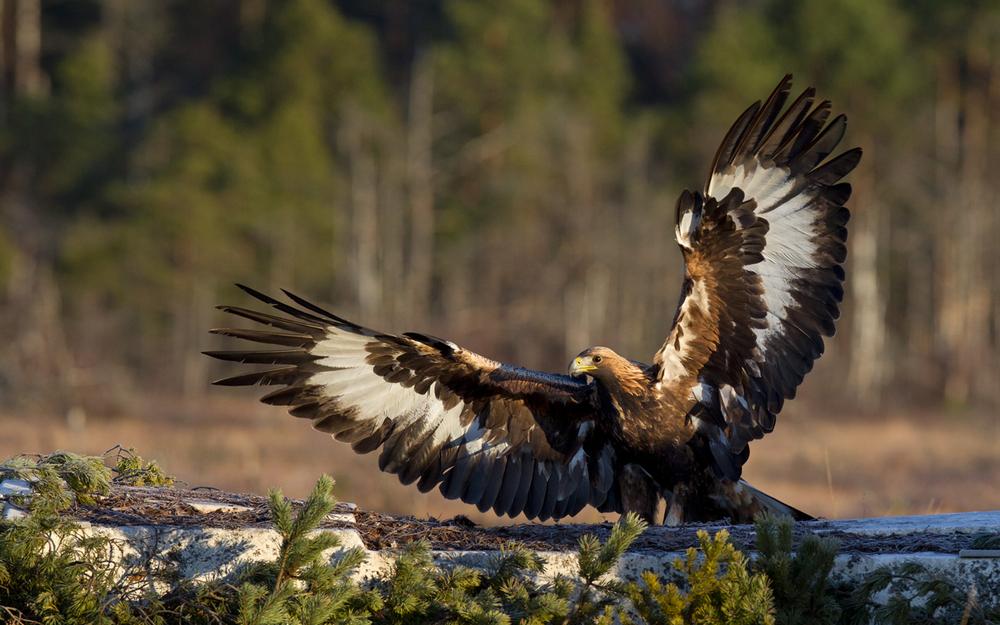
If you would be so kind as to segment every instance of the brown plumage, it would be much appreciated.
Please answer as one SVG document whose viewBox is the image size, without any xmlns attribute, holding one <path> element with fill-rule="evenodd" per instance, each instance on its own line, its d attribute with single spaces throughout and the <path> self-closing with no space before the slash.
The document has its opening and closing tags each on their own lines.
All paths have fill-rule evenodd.
<svg viewBox="0 0 1000 625">
<path fill-rule="evenodd" d="M 823 337 L 832 335 L 843 293 L 848 185 L 839 181 L 859 163 L 858 148 L 828 159 L 845 132 L 844 116 L 828 121 L 830 103 L 813 104 L 814 90 L 808 89 L 782 113 L 791 82 L 787 75 L 764 104 L 753 104 L 728 131 L 713 161 L 711 176 L 703 192 L 684 192 L 678 202 L 676 236 L 685 260 L 685 278 L 672 329 L 650 365 L 629 359 L 605 347 L 588 348 L 573 360 L 569 375 L 544 373 L 499 363 L 438 338 L 415 333 L 385 334 L 356 325 L 287 292 L 291 305 L 243 286 L 245 291 L 284 314 L 278 316 L 243 308 L 223 307 L 227 312 L 262 324 L 270 329 L 218 329 L 216 333 L 278 347 L 269 350 L 207 352 L 218 359 L 272 366 L 221 380 L 217 384 L 279 386 L 261 401 L 282 406 L 362 454 L 379 450 L 379 467 L 424 491 L 437 487 L 442 494 L 497 513 L 543 519 L 573 515 L 589 504 L 603 511 L 635 511 L 654 522 L 660 500 L 667 501 L 666 523 L 726 518 L 745 523 L 763 509 L 809 518 L 740 480 L 751 441 L 773 430 L 778 412 L 823 351 Z"/>
</svg>

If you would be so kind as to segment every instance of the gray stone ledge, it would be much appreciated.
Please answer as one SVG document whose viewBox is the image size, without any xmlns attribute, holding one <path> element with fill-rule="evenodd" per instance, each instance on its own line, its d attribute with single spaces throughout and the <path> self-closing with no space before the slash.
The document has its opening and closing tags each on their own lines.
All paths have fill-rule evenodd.
<svg viewBox="0 0 1000 625">
<path fill-rule="evenodd" d="M 262 527 L 234 528 L 156 525 L 109 526 L 85 523 L 85 532 L 113 538 L 123 561 L 152 563 L 158 557 L 167 557 L 176 564 L 184 577 L 201 580 L 225 577 L 239 566 L 253 561 L 275 559 L 280 545 L 280 536 L 273 529 Z M 1000 588 L 1000 557 L 994 557 L 995 550 L 965 553 L 932 551 L 861 553 L 844 553 L 838 556 L 833 573 L 834 581 L 858 580 L 879 567 L 898 568 L 908 563 L 917 563 L 965 586 L 975 585 L 980 593 L 993 593 Z M 854 534 L 894 537 L 897 541 L 907 535 L 924 536 L 928 533 L 958 533 L 967 534 L 1000 533 L 1000 511 L 913 517 L 862 519 L 818 522 L 815 531 L 842 537 Z M 668 578 L 673 575 L 672 561 L 685 555 L 681 550 L 658 551 L 646 549 L 631 551 L 622 558 L 614 574 L 622 580 L 635 580 L 646 569 Z M 317 530 L 334 533 L 341 539 L 342 549 L 357 548 L 366 552 L 365 561 L 355 575 L 360 579 L 368 579 L 388 572 L 398 552 L 392 549 L 367 549 L 357 526 Z M 444 566 L 488 567 L 497 554 L 496 550 L 439 549 L 432 550 L 435 560 Z M 546 565 L 540 579 L 550 579 L 560 574 L 576 574 L 575 552 L 564 550 L 537 550 Z M 561 532 L 560 526 L 546 526 L 547 532 Z M 672 531 L 668 528 L 650 528 L 655 532 Z M 351 514 L 339 513 L 342 521 Z M 705 527 L 713 532 L 720 527 Z M 338 557 L 335 550 L 329 557 Z"/>
<path fill-rule="evenodd" d="M 80 520 L 82 533 L 112 538 L 122 570 L 136 568 L 157 569 L 165 560 L 176 566 L 183 577 L 201 581 L 226 577 L 243 564 L 277 558 L 281 536 L 268 525 L 266 498 L 207 490 L 118 487 L 95 508 L 79 507 L 71 512 Z M 949 514 L 802 522 L 795 525 L 796 536 L 813 533 L 837 538 L 843 546 L 832 573 L 835 581 L 859 580 L 878 567 L 896 568 L 914 562 L 989 597 L 1000 591 L 1000 558 L 996 549 L 975 549 L 974 536 L 1000 534 L 1000 510 Z M 503 543 L 515 539 L 533 547 L 546 564 L 540 579 L 576 574 L 575 544 L 580 535 L 591 532 L 605 538 L 611 525 L 554 524 L 486 528 L 461 519 L 445 522 L 394 517 L 359 511 L 353 504 L 340 503 L 318 531 L 333 532 L 340 538 L 341 548 L 328 554 L 332 559 L 343 549 L 361 549 L 367 557 L 355 575 L 362 580 L 386 573 L 397 556 L 396 547 L 415 538 L 430 539 L 435 560 L 443 566 L 489 567 Z M 684 555 L 684 548 L 696 544 L 695 531 L 702 529 L 712 533 L 724 528 L 730 531 L 735 545 L 753 557 L 754 527 L 707 524 L 677 528 L 651 527 L 621 560 L 614 575 L 623 580 L 634 580 L 647 569 L 668 578 L 674 575 L 672 561 Z M 0 495 L 0 505 L 7 496 L 24 496 L 26 484 L 7 481 Z M 6 513 L 15 512 L 8 500 Z"/>
</svg>

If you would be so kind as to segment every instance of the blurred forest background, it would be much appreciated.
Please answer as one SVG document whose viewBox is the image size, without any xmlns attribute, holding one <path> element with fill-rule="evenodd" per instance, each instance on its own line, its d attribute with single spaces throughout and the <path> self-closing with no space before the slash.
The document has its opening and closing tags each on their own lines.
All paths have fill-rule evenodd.
<svg viewBox="0 0 1000 625">
<path fill-rule="evenodd" d="M 3 0 L 0 16 L 0 410 L 0 456 L 61 446 L 98 453 L 119 441 L 160 459 L 183 478 L 235 488 L 281 486 L 301 494 L 322 470 L 335 472 L 346 498 L 396 511 L 440 512 L 441 504 L 374 474 L 374 465 L 242 394 L 212 392 L 207 382 L 223 371 L 199 352 L 220 344 L 205 332 L 223 321 L 214 304 L 246 302 L 231 283 L 295 290 L 371 327 L 432 332 L 499 359 L 560 372 L 585 345 L 607 344 L 635 358 L 648 359 L 668 332 L 683 271 L 673 237 L 673 204 L 681 189 L 702 187 L 711 156 L 734 117 L 791 71 L 798 90 L 812 84 L 850 119 L 845 146 L 862 145 L 866 156 L 854 174 L 847 293 L 839 333 L 770 438 L 757 445 L 747 475 L 799 506 L 832 515 L 1000 506 L 1000 140 L 1000 1 L 756 0 L 752 2 L 639 0 L 372 1 L 350 0 Z"/>
</svg>

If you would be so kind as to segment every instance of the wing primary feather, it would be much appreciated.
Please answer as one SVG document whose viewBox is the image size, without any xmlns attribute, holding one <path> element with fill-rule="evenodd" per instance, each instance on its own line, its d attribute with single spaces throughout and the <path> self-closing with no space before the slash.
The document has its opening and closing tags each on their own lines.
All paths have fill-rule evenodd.
<svg viewBox="0 0 1000 625">
<path fill-rule="evenodd" d="M 775 162 L 790 167 L 793 175 L 797 175 L 802 172 L 796 170 L 794 166 L 798 164 L 798 158 L 823 128 L 830 114 L 832 104 L 827 99 L 817 105 L 786 139 L 778 148 L 774 156 Z"/>
<path fill-rule="evenodd" d="M 723 168 L 729 164 L 734 154 L 734 149 L 747 129 L 748 125 L 761 106 L 761 102 L 757 101 L 749 107 L 738 117 L 736 121 L 726 134 L 715 155 L 712 162 L 710 172 L 713 173 Z"/>
<path fill-rule="evenodd" d="M 567 501 L 566 506 L 559 511 L 559 516 L 571 516 L 577 514 L 586 506 L 589 501 L 590 489 L 587 480 L 581 480 L 578 484 L 577 489 Z"/>
<path fill-rule="evenodd" d="M 324 331 L 324 326 L 313 323 L 308 323 L 302 320 L 284 318 L 240 307 L 230 306 L 218 306 L 219 310 L 266 325 L 279 328 L 293 332 L 301 332 L 305 331 L 315 336 L 323 335 Z"/>
<path fill-rule="evenodd" d="M 519 454 L 509 454 L 507 457 L 506 469 L 503 477 L 503 481 L 496 499 L 493 505 L 493 509 L 496 514 L 501 515 L 506 514 L 511 509 L 517 493 L 521 480 L 522 463 Z"/>
<path fill-rule="evenodd" d="M 420 445 L 428 434 L 425 423 L 421 417 L 416 417 L 409 423 L 394 429 L 390 436 L 380 443 L 383 447 L 379 457 L 379 466 L 380 470 L 397 474 L 401 473 L 412 460 L 412 454 Z"/>
<path fill-rule="evenodd" d="M 837 182 L 855 168 L 859 162 L 862 155 L 862 148 L 858 147 L 841 154 L 809 173 L 809 178 L 815 183 L 825 185 L 830 185 Z"/>
<path fill-rule="evenodd" d="M 553 517 L 557 503 L 560 501 L 559 492 L 562 488 L 562 481 L 570 478 L 566 475 L 566 466 L 552 466 L 552 472 L 547 481 L 546 494 L 539 512 L 538 518 L 543 521 L 547 520 Z"/>
<path fill-rule="evenodd" d="M 545 466 L 542 461 L 535 461 L 533 476 L 529 493 L 524 510 L 524 514 L 529 518 L 533 518 L 538 517 L 544 503 L 549 481 L 544 474 Z"/>
<path fill-rule="evenodd" d="M 300 319 L 325 325 L 330 321 L 289 305 L 268 295 L 256 290 L 251 287 L 237 283 L 236 286 L 253 297 L 261 301 L 270 305 L 276 309 Z"/>
<path fill-rule="evenodd" d="M 314 336 L 298 333 L 290 333 L 261 330 L 234 328 L 215 328 L 208 331 L 213 334 L 248 340 L 260 343 L 282 345 L 292 347 L 305 347 L 315 343 Z"/>
<path fill-rule="evenodd" d="M 756 114 L 733 151 L 731 162 L 741 157 L 745 158 L 753 154 L 759 141 L 779 113 L 787 98 L 790 88 L 792 78 L 791 74 L 786 74 Z"/>
<path fill-rule="evenodd" d="M 332 411 L 313 420 L 312 426 L 316 430 L 330 435 L 339 440 L 338 435 L 357 426 L 357 421 L 349 415 L 343 413 L 338 411 Z"/>
<path fill-rule="evenodd" d="M 447 499 L 456 499 L 460 498 L 464 489 L 472 464 L 472 460 L 469 455 L 460 451 L 460 455 L 450 470 L 446 473 L 445 477 L 440 486 L 440 491 Z"/>
<path fill-rule="evenodd" d="M 296 386 L 289 386 L 269 393 L 260 398 L 261 402 L 269 405 L 292 406 L 312 400 L 309 392 L 306 387 Z"/>
<path fill-rule="evenodd" d="M 374 451 L 384 444 L 387 439 L 393 435 L 395 426 L 392 420 L 386 419 L 377 428 L 373 428 L 372 432 L 363 438 L 352 443 L 352 448 L 356 453 L 363 454 L 367 454 Z M 396 471 L 390 471 L 393 473 L 399 473 Z M 381 464 L 381 456 L 379 460 Z"/>
<path fill-rule="evenodd" d="M 785 140 L 789 132 L 797 127 L 809 110 L 815 97 L 815 88 L 809 87 L 802 92 L 785 111 L 761 140 L 758 152 L 763 159 L 773 159 L 775 153 L 779 147 Z"/>
<path fill-rule="evenodd" d="M 314 419 L 320 417 L 321 404 L 317 401 L 313 400 L 292 407 L 288 412 L 293 416 L 298 418 Z"/>
<path fill-rule="evenodd" d="M 426 435 L 419 444 L 411 452 L 410 457 L 406 465 L 399 474 L 399 478 L 402 483 L 408 485 L 420 478 L 434 461 L 435 454 L 439 452 L 441 446 L 436 440 L 434 434 L 435 428 L 428 428 Z"/>
<path fill-rule="evenodd" d="M 819 131 L 823 128 L 823 124 L 830 115 L 830 100 L 824 100 L 811 109 L 808 114 L 789 129 L 781 143 L 774 152 L 774 162 L 780 165 L 787 166 L 791 165 L 804 147 L 809 144 Z"/>
<path fill-rule="evenodd" d="M 524 457 L 519 475 L 519 479 L 513 499 L 507 511 L 508 515 L 512 517 L 516 516 L 524 511 L 531 487 L 534 474 L 536 460 Z"/>
<path fill-rule="evenodd" d="M 479 506 L 491 479 L 491 474 L 493 467 L 488 456 L 479 455 L 472 467 L 461 498 L 464 502 Z"/>
<path fill-rule="evenodd" d="M 477 507 L 480 512 L 485 512 L 494 506 L 503 483 L 507 467 L 507 455 L 500 455 L 495 461 L 489 472 L 489 480 L 485 488 L 482 496 L 477 503 Z"/>
<path fill-rule="evenodd" d="M 302 349 L 294 349 L 290 350 L 280 350 L 255 352 L 249 351 L 232 351 L 222 350 L 201 352 L 207 356 L 226 361 L 250 364 L 300 364 L 314 361 L 320 358 Z"/>
<path fill-rule="evenodd" d="M 801 162 L 795 173 L 802 173 L 810 171 L 831 153 L 839 143 L 845 134 L 847 119 L 845 115 L 840 114 L 831 121 L 815 138 L 812 143 L 802 150 Z"/>
<path fill-rule="evenodd" d="M 380 423 L 375 420 L 356 422 L 353 426 L 343 430 L 334 435 L 336 440 L 349 443 L 353 445 L 358 442 L 370 436 L 380 427 L 385 423 Z"/>
<path fill-rule="evenodd" d="M 362 329 L 358 325 L 328 311 L 304 298 L 297 295 L 286 289 L 282 289 L 283 293 L 299 305 L 321 315 L 329 320 L 339 324 L 345 325 L 353 329 Z"/>
<path fill-rule="evenodd" d="M 225 386 L 281 385 L 286 384 L 291 384 L 298 380 L 301 374 L 298 367 L 284 367 L 280 368 L 254 372 L 223 378 L 212 382 L 212 385 Z"/>
</svg>

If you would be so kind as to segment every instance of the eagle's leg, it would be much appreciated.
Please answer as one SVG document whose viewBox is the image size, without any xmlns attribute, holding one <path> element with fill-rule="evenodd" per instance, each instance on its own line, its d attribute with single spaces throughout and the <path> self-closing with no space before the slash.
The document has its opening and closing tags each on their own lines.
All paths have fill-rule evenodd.
<svg viewBox="0 0 1000 625">
<path fill-rule="evenodd" d="M 660 496 L 659 491 L 655 482 L 644 469 L 635 464 L 628 464 L 623 468 L 618 480 L 624 512 L 635 512 L 650 525 L 655 525 Z"/>
<path fill-rule="evenodd" d="M 675 485 L 669 498 L 669 502 L 664 515 L 663 524 L 668 526 L 675 527 L 684 523 L 684 513 L 685 501 L 687 497 L 687 487 L 683 484 L 679 483 Z"/>
</svg>

